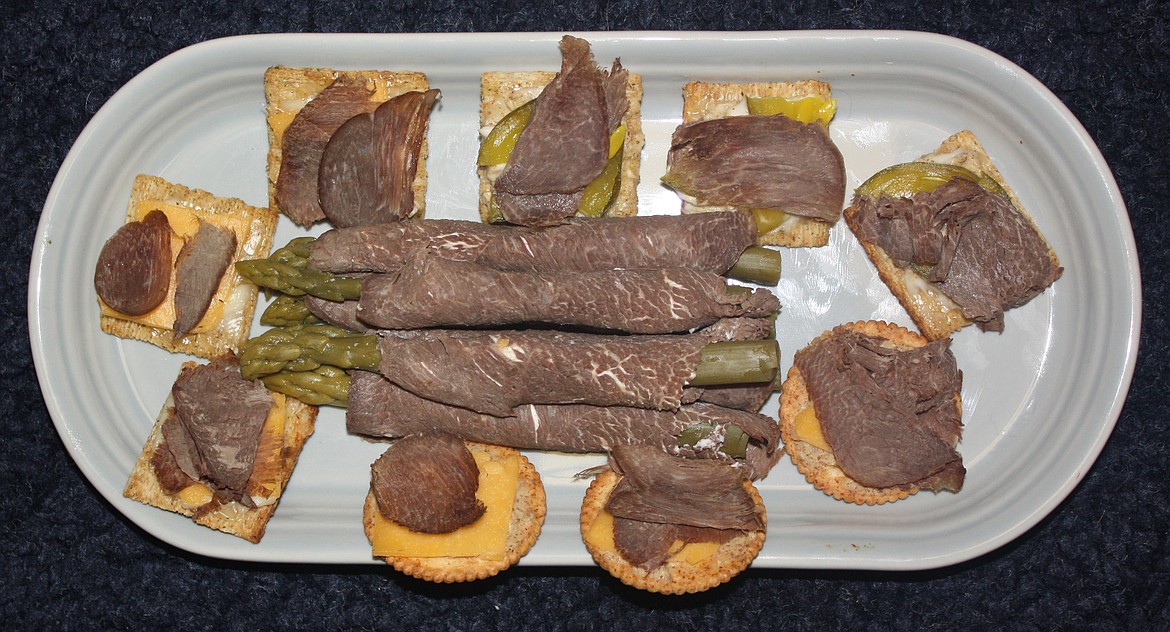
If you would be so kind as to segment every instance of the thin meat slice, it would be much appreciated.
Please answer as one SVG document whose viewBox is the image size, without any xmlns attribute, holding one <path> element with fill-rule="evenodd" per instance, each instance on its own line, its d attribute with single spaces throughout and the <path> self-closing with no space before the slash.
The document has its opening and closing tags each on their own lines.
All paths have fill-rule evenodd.
<svg viewBox="0 0 1170 632">
<path fill-rule="evenodd" d="M 152 453 L 150 462 L 157 481 L 163 492 L 167 494 L 176 494 L 190 485 L 198 481 L 185 474 L 178 464 L 174 455 L 164 442 Z M 174 416 L 173 408 L 167 414 Z"/>
<path fill-rule="evenodd" d="M 509 223 L 536 226 L 557 224 L 577 213 L 583 188 L 602 171 L 608 158 L 609 134 L 617 126 L 611 120 L 616 113 L 618 121 L 626 109 L 624 87 L 625 72 L 617 61 L 609 73 L 597 68 L 588 41 L 566 35 L 561 40 L 562 68 L 540 94 L 530 123 L 520 135 L 506 167 L 493 186 L 503 216 Z M 619 81 L 624 88 L 620 91 L 610 87 Z M 619 98 L 619 102 L 610 104 L 609 98 Z"/>
<path fill-rule="evenodd" d="M 99 298 L 112 309 L 128 316 L 141 316 L 158 307 L 167 297 L 172 269 L 171 231 L 166 214 L 156 210 L 148 213 L 142 220 L 126 223 L 104 244 L 97 261 L 94 283 Z"/>
<path fill-rule="evenodd" d="M 190 332 L 206 314 L 219 287 L 221 279 L 234 258 L 237 245 L 235 233 L 229 229 L 202 221 L 195 235 L 181 248 L 175 264 L 176 273 L 174 338 L 179 338 Z"/>
<path fill-rule="evenodd" d="M 743 473 L 724 462 L 704 459 L 689 459 L 672 456 L 655 447 L 643 445 L 625 445 L 615 447 L 611 454 L 611 467 L 622 476 L 604 507 L 615 517 L 650 522 L 747 531 L 760 530 L 765 526 L 752 496 L 745 490 Z"/>
<path fill-rule="evenodd" d="M 796 353 L 794 362 L 804 379 L 825 439 L 839 467 L 847 476 L 864 485 L 875 488 L 913 486 L 936 491 L 961 489 L 965 473 L 961 456 L 954 450 L 962 427 L 957 400 L 963 377 L 949 348 L 949 339 L 935 341 L 919 348 L 899 349 L 884 345 L 882 339 L 848 330 L 828 337 Z"/>
<path fill-rule="evenodd" d="M 709 542 L 721 544 L 741 535 L 742 531 L 735 529 L 722 529 L 650 522 L 615 517 L 613 523 L 615 546 L 622 558 L 633 565 L 652 571 L 664 564 L 676 550 L 676 541 L 684 544 L 698 542 Z"/>
<path fill-rule="evenodd" d="M 358 318 L 358 301 L 354 300 L 344 301 L 332 301 L 306 294 L 303 298 L 305 305 L 312 314 L 326 323 L 353 332 L 358 333 L 369 332 L 372 328 Z"/>
<path fill-rule="evenodd" d="M 228 355 L 199 366 L 182 370 L 171 391 L 175 406 L 174 414 L 163 420 L 162 431 L 164 441 L 180 470 L 188 477 L 208 484 L 221 499 L 238 501 L 249 506 L 254 506 L 246 487 L 252 471 L 263 425 L 273 404 L 272 396 L 261 382 L 241 378 L 235 356 Z"/>
<path fill-rule="evenodd" d="M 429 249 L 455 260 L 474 260 L 487 241 L 511 232 L 515 228 L 473 221 L 442 219 L 418 219 L 413 221 L 384 223 L 346 228 L 334 228 L 323 233 L 313 242 L 310 249 L 309 264 L 314 269 L 335 273 L 367 272 L 382 273 L 394 273 L 401 270 L 407 258 L 420 249 Z"/>
<path fill-rule="evenodd" d="M 693 376 L 707 341 L 698 334 L 650 336 L 581 334 L 539 330 L 499 331 L 413 330 L 405 336 L 382 335 L 379 341 L 381 356 L 379 372 L 397 384 L 422 397 L 492 415 L 505 417 L 521 404 L 561 404 L 582 403 L 600 406 L 616 405 L 668 410 L 678 409 L 686 382 Z"/>
<path fill-rule="evenodd" d="M 321 155 L 317 190 L 322 211 L 332 224 L 339 227 L 349 227 L 397 221 L 412 214 L 415 204 L 413 188 L 431 110 L 439 96 L 439 90 L 432 89 L 424 92 L 412 91 L 397 96 L 380 105 L 372 113 L 362 112 L 349 119 L 332 134 Z"/>
<path fill-rule="evenodd" d="M 729 288 L 723 278 L 715 274 L 683 268 L 550 272 L 501 271 L 474 263 L 454 261 L 419 251 L 397 275 L 372 275 L 363 280 L 357 318 L 375 327 L 391 329 L 456 326 L 502 326 L 529 323 L 543 323 L 645 334 L 684 332 L 707 326 L 721 319 L 740 316 L 765 317 L 777 312 L 781 306 L 774 294 L 764 289 Z"/>
<path fill-rule="evenodd" d="M 479 482 L 479 466 L 462 440 L 448 433 L 428 432 L 409 436 L 395 442 L 371 466 L 371 487 L 380 513 L 386 518 L 413 531 L 424 533 L 449 533 L 478 520 L 487 509 L 476 496 Z"/>
<path fill-rule="evenodd" d="M 312 245 L 309 264 L 316 269 L 335 273 L 364 272 L 394 273 L 401 269 L 406 259 L 421 247 L 449 259 L 476 262 L 496 269 L 533 271 L 684 267 L 721 274 L 729 270 L 747 247 L 756 243 L 757 231 L 750 215 L 738 212 L 717 212 L 687 215 L 657 215 L 622 218 L 571 218 L 564 224 L 543 229 L 494 225 L 468 221 L 428 219 L 326 231 Z"/>
<path fill-rule="evenodd" d="M 818 123 L 806 124 L 784 116 L 734 116 L 682 125 L 674 132 L 668 158 L 668 168 L 663 180 L 666 184 L 692 198 L 697 206 L 779 209 L 788 213 L 832 223 L 839 218 L 844 204 L 845 188 L 844 160 L 824 126 Z"/>
<path fill-rule="evenodd" d="M 353 371 L 345 420 L 350 434 L 391 439 L 428 431 L 449 432 L 467 440 L 516 448 L 577 453 L 603 453 L 623 444 L 645 444 L 671 451 L 679 451 L 678 436 L 692 426 L 707 424 L 719 429 L 734 423 L 752 438 L 748 445 L 749 462 L 756 455 L 763 462 L 776 451 L 779 435 L 777 422 L 764 415 L 702 403 L 683 405 L 675 412 L 616 406 L 564 405 L 521 405 L 506 416 L 492 416 L 422 398 L 396 385 L 379 374 L 363 371 Z M 769 469 L 750 469 L 752 479 L 764 478 Z M 718 443 L 709 450 L 694 450 L 709 456 L 717 456 Z"/>
<path fill-rule="evenodd" d="M 323 151 L 334 132 L 344 123 L 360 113 L 373 111 L 379 104 L 370 100 L 372 93 L 361 80 L 351 79 L 342 75 L 310 101 L 298 112 L 282 136 L 280 170 L 275 185 L 274 198 L 279 209 L 297 224 L 306 227 L 326 218 L 319 202 L 318 191 L 319 170 Z"/>
</svg>

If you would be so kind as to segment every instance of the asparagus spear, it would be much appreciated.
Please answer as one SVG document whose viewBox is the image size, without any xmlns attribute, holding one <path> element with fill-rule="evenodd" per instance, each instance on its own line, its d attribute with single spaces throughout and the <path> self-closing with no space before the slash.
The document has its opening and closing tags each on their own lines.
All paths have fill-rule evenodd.
<svg viewBox="0 0 1170 632">
<path fill-rule="evenodd" d="M 298 297 L 285 294 L 281 294 L 269 304 L 261 316 L 260 324 L 271 327 L 283 327 L 293 325 L 307 325 L 320 324 L 321 320 L 314 315 L 305 304 L 303 297 Z"/>
<path fill-rule="evenodd" d="M 283 371 L 262 377 L 261 380 L 269 390 L 285 394 L 312 405 L 329 405 L 341 407 L 347 407 L 351 381 L 349 375 L 343 370 L 332 366 L 324 365 L 314 370 L 304 371 Z"/>
<path fill-rule="evenodd" d="M 352 333 L 329 325 L 309 325 L 272 328 L 258 336 L 245 341 L 241 346 L 239 355 L 241 374 L 245 379 L 260 379 L 265 376 L 285 371 L 314 371 L 323 366 L 331 366 L 340 369 L 359 368 L 377 372 L 381 356 L 377 336 Z"/>
<path fill-rule="evenodd" d="M 730 278 L 761 285 L 774 286 L 779 282 L 781 274 L 781 256 L 779 251 L 759 246 L 749 246 L 740 256 L 736 262 L 725 274 Z"/>
<path fill-rule="evenodd" d="M 309 249 L 314 239 L 310 237 L 293 238 L 286 246 L 275 251 L 266 259 L 245 260 L 236 263 L 236 268 L 243 276 L 259 286 L 279 291 L 291 296 L 301 296 L 308 294 L 335 301 L 354 300 L 360 296 L 361 279 L 336 275 L 316 270 L 308 265 Z"/>
</svg>

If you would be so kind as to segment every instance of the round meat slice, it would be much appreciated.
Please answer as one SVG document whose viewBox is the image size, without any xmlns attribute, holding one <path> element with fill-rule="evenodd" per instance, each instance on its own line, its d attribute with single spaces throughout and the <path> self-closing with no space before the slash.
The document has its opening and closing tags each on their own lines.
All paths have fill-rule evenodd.
<svg viewBox="0 0 1170 632">
<path fill-rule="evenodd" d="M 113 310 L 129 316 L 141 316 L 158 307 L 166 298 L 169 289 L 172 266 L 171 233 L 165 212 L 151 211 L 143 220 L 126 223 L 105 243 L 98 258 L 94 280 L 95 288 L 100 299 Z"/>
<path fill-rule="evenodd" d="M 327 219 L 335 226 L 343 228 L 393 222 L 407 217 L 414 209 L 414 183 L 431 110 L 440 93 L 433 89 L 425 92 L 408 92 L 388 100 L 371 113 L 360 113 L 349 119 L 332 134 L 321 155 L 317 189 L 321 209 Z"/>
<path fill-rule="evenodd" d="M 478 487 L 479 471 L 474 458 L 461 439 L 449 433 L 429 432 L 408 436 L 394 443 L 372 466 L 372 488 L 380 513 L 386 518 L 414 531 L 425 533 L 448 533 L 476 521 L 487 509 L 475 495 Z"/>
</svg>

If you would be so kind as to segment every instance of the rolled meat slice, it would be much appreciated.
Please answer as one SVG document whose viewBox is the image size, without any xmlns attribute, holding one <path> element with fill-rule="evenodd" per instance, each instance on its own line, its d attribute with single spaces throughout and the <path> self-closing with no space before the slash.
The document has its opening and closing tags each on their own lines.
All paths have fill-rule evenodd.
<svg viewBox="0 0 1170 632">
<path fill-rule="evenodd" d="M 519 227 L 508 227 L 457 220 L 421 220 L 326 231 L 311 246 L 309 264 L 316 269 L 332 273 L 367 272 L 393 273 L 401 269 L 408 257 L 418 248 L 427 248 L 445 258 L 474 262 L 497 269 L 534 271 L 682 267 L 722 274 L 732 267 L 746 248 L 756 243 L 757 231 L 750 214 L 738 212 L 715 212 L 702 214 L 570 219 L 567 223 L 541 230 Z"/>
<path fill-rule="evenodd" d="M 540 330 L 502 331 L 411 330 L 400 335 L 383 334 L 377 343 L 380 353 L 379 372 L 398 385 L 422 397 L 496 416 L 509 416 L 518 405 L 583 403 L 599 406 L 625 406 L 676 411 L 681 404 L 685 385 L 694 378 L 709 339 L 701 334 L 648 336 L 582 334 Z"/>
<path fill-rule="evenodd" d="M 682 268 L 611 270 L 583 272 L 563 271 L 541 272 L 501 271 L 471 262 L 458 262 L 418 251 L 398 275 L 373 275 L 363 279 L 357 317 L 366 324 L 385 329 L 406 329 L 455 326 L 502 326 L 529 323 L 541 323 L 643 334 L 672 333 L 690 331 L 729 317 L 766 317 L 780 310 L 779 300 L 768 290 L 729 287 L 718 274 Z"/>
<path fill-rule="evenodd" d="M 734 424 L 750 437 L 747 449 L 747 463 L 753 479 L 763 478 L 774 460 L 770 458 L 778 444 L 778 427 L 775 421 L 764 415 L 702 403 L 684 405 L 674 412 L 615 406 L 604 407 L 585 405 L 524 405 L 513 409 L 512 414 L 500 417 L 483 414 L 420 397 L 394 384 L 377 373 L 353 371 L 346 420 L 348 433 L 390 439 L 422 432 L 435 431 L 447 432 L 469 440 L 517 448 L 582 453 L 602 453 L 624 444 L 647 444 L 677 453 L 681 451 L 678 436 L 689 428 L 706 423 L 719 429 Z M 719 447 L 714 443 L 712 453 Z"/>
</svg>

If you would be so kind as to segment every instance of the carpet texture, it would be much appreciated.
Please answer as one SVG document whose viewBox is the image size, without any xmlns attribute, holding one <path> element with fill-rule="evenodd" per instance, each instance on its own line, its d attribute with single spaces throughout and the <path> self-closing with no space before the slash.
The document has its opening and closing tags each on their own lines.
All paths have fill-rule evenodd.
<svg viewBox="0 0 1170 632">
<path fill-rule="evenodd" d="M 8 245 L 0 271 L 0 394 L 5 430 L 0 446 L 0 560 L 0 628 L 320 629 L 324 628 L 533 629 L 624 629 L 634 625 L 678 629 L 1152 629 L 1170 620 L 1170 412 L 1168 408 L 1167 235 L 1167 91 L 1170 8 L 1162 2 L 1021 3 L 817 2 L 694 1 L 683 6 L 646 0 L 591 3 L 568 0 L 555 6 L 471 1 L 270 3 L 254 1 L 94 2 L 72 7 L 63 2 L 0 2 L 0 79 L 3 85 L 0 179 L 5 199 L 0 241 Z M 180 551 L 145 534 L 100 498 L 78 470 L 56 433 L 38 387 L 29 345 L 26 306 L 29 262 L 41 209 L 59 166 L 84 125 L 117 89 L 152 63 L 183 47 L 223 36 L 270 32 L 381 32 L 632 30 L 910 29 L 951 35 L 990 49 L 1022 67 L 1050 88 L 1086 127 L 1116 176 L 1133 224 L 1145 283 L 1143 330 L 1135 378 L 1122 416 L 1098 461 L 1071 495 L 1035 527 L 1004 547 L 967 563 L 932 571 L 899 573 L 750 570 L 730 584 L 691 599 L 665 599 L 627 589 L 596 568 L 514 569 L 495 579 L 467 586 L 429 586 L 378 567 L 264 566 L 207 559 Z"/>
</svg>

